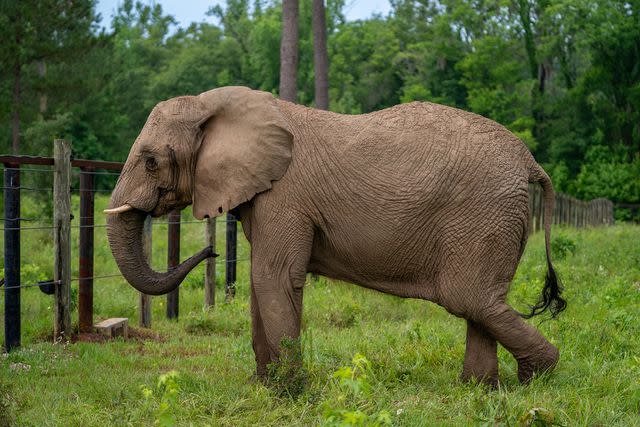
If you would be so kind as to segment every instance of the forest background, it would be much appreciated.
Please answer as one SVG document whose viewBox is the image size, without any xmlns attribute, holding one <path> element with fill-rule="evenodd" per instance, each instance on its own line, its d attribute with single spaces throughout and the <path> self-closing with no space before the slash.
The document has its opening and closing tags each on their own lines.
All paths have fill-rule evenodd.
<svg viewBox="0 0 640 427">
<path fill-rule="evenodd" d="M 521 138 L 552 177 L 556 189 L 586 200 L 602 196 L 619 203 L 640 203 L 640 0 L 391 0 L 390 13 L 350 22 L 344 17 L 345 0 L 328 0 L 326 7 L 329 67 L 329 109 L 341 113 L 364 113 L 415 100 L 436 102 L 479 113 L 504 125 Z M 2 0 L 0 10 L 0 153 L 50 155 L 53 137 L 73 140 L 74 154 L 79 158 L 123 161 L 152 107 L 161 100 L 185 94 L 196 94 L 219 86 L 242 85 L 278 94 L 279 83 L 282 7 L 279 1 L 227 0 L 223 6 L 212 6 L 208 12 L 217 23 L 195 23 L 182 27 L 155 2 L 122 1 L 109 23 L 96 12 L 96 0 Z M 300 0 L 297 102 L 313 107 L 314 99 L 312 0 Z M 628 219 L 631 212 L 619 210 L 619 219 Z"/>
</svg>

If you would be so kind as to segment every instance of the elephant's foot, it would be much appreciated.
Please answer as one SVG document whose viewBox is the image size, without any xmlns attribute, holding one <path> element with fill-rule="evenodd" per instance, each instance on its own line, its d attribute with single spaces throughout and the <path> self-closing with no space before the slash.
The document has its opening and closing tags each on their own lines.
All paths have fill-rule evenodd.
<svg viewBox="0 0 640 427">
<path fill-rule="evenodd" d="M 475 380 L 480 383 L 488 386 L 493 389 L 497 389 L 499 381 L 498 373 L 497 369 L 487 369 L 487 367 L 480 366 L 468 367 L 465 366 L 461 375 L 461 380 L 465 382 L 470 382 Z"/>
<path fill-rule="evenodd" d="M 527 357 L 517 359 L 518 363 L 518 375 L 519 381 L 523 384 L 529 383 L 533 378 L 535 376 L 551 370 L 555 367 L 559 359 L 559 351 L 552 343 L 546 342 Z"/>
</svg>

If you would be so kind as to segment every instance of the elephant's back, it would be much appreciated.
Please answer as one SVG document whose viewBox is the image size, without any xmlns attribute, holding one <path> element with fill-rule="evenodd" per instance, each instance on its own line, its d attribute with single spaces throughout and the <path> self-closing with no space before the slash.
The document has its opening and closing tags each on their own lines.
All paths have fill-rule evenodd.
<svg viewBox="0 0 640 427">
<path fill-rule="evenodd" d="M 317 110 L 289 103 L 283 103 L 294 137 L 294 158 L 288 174 L 300 185 L 314 189 L 322 189 L 323 194 L 330 194 L 338 203 L 378 201 L 392 204 L 419 203 L 431 205 L 445 201 L 467 200 L 482 191 L 488 197 L 509 193 L 513 187 L 526 187 L 532 157 L 525 145 L 514 135 L 500 124 L 478 115 L 454 108 L 426 102 L 414 102 L 363 115 L 347 115 Z"/>
</svg>

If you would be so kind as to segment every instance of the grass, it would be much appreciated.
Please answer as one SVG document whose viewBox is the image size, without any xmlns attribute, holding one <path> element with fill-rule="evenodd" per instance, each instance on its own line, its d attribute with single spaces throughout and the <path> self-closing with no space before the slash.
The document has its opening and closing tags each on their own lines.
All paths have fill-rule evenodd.
<svg viewBox="0 0 640 427">
<path fill-rule="evenodd" d="M 557 268 L 565 285 L 569 307 L 556 321 L 531 320 L 561 351 L 561 362 L 553 373 L 537 378 L 528 386 L 518 385 L 515 360 L 504 350 L 499 349 L 501 388 L 494 392 L 459 380 L 464 349 L 465 323 L 430 302 L 405 300 L 322 278 L 306 284 L 302 341 L 306 386 L 302 394 L 293 398 L 252 380 L 254 367 L 248 301 L 248 262 L 239 263 L 237 295 L 232 304 L 223 303 L 221 267 L 215 309 L 203 310 L 202 267 L 191 274 L 180 290 L 180 318 L 177 322 L 164 319 L 165 297 L 153 298 L 153 330 L 158 336 L 148 334 L 126 341 L 119 339 L 103 343 L 51 343 L 52 298 L 31 287 L 22 291 L 23 347 L 0 360 L 0 425 L 48 426 L 197 425 L 231 426 L 330 425 L 500 425 L 627 426 L 640 425 L 640 259 L 638 226 L 622 225 L 586 230 L 554 228 Z M 531 237 L 510 294 L 510 301 L 521 311 L 538 298 L 544 274 L 544 247 L 541 233 Z M 137 325 L 137 296 L 131 287 L 118 278 L 95 282 L 95 318 L 130 317 L 130 324 Z M 24 231 L 22 244 L 23 282 L 50 278 L 53 263 L 50 232 Z M 109 252 L 103 227 L 96 229 L 96 276 L 117 271 Z M 204 245 L 203 225 L 184 224 L 181 249 L 184 258 Z M 154 227 L 154 265 L 160 269 L 166 262 L 166 225 Z M 224 223 L 218 226 L 218 249 L 223 250 Z M 245 241 L 240 239 L 239 258 L 246 258 L 249 251 Z M 23 200 L 23 217 L 37 208 Z M 97 210 L 103 207 L 107 200 L 98 197 Z"/>
</svg>

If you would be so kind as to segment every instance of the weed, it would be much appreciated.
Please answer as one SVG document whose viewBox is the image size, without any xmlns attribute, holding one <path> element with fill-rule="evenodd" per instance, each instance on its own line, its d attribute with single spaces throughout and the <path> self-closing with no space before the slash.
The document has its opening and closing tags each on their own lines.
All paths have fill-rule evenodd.
<svg viewBox="0 0 640 427">
<path fill-rule="evenodd" d="M 15 406 L 15 402 L 11 398 L 11 394 L 10 389 L 8 385 L 4 383 L 0 383 L 0 427 L 10 426 L 15 425 L 15 418 L 14 414 Z"/>
<path fill-rule="evenodd" d="M 553 413 L 545 408 L 539 407 L 535 407 L 527 411 L 519 418 L 518 423 L 518 427 L 550 427 L 557 424 L 554 421 L 555 418 Z"/>
<path fill-rule="evenodd" d="M 203 310 L 198 314 L 192 313 L 186 318 L 185 322 L 184 329 L 187 333 L 204 335 L 211 333 L 215 331 L 215 324 L 213 320 L 207 316 L 207 310 Z"/>
<path fill-rule="evenodd" d="M 336 311 L 331 312 L 329 315 L 329 320 L 331 324 L 339 328 L 349 328 L 355 326 L 359 319 L 362 309 L 357 303 L 349 301 L 345 306 L 336 308 Z"/>
<path fill-rule="evenodd" d="M 324 424 L 328 426 L 383 426 L 392 424 L 391 414 L 388 410 L 371 411 L 371 392 L 372 388 L 370 379 L 373 375 L 370 362 L 362 354 L 356 354 L 352 359 L 352 365 L 343 367 L 333 373 L 329 393 L 330 398 L 322 403 Z"/>
<path fill-rule="evenodd" d="M 297 397 L 304 391 L 308 378 L 307 372 L 304 368 L 303 363 L 300 339 L 293 339 L 285 337 L 281 340 L 279 360 L 267 366 L 267 384 L 280 396 L 288 396 L 293 398 Z"/>
<path fill-rule="evenodd" d="M 569 254 L 575 254 L 577 247 L 575 240 L 571 238 L 565 234 L 559 234 L 552 239 L 551 244 L 552 254 L 553 258 L 557 260 L 561 260 L 565 258 Z"/>
<path fill-rule="evenodd" d="M 170 427 L 176 425 L 177 420 L 175 414 L 178 403 L 178 396 L 180 392 L 180 387 L 178 382 L 180 377 L 178 371 L 170 371 L 165 374 L 159 376 L 155 390 L 145 386 L 141 386 L 141 390 L 146 400 L 155 403 L 156 407 L 154 412 L 155 420 L 154 424 L 163 427 Z"/>
</svg>

